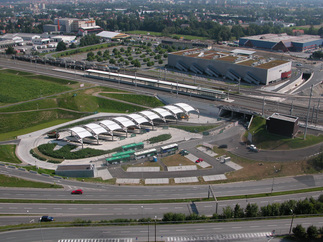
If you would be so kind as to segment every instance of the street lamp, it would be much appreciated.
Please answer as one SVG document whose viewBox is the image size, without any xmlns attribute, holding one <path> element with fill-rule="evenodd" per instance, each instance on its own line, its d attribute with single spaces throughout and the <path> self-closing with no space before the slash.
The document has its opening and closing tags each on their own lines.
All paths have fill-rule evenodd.
<svg viewBox="0 0 323 242">
<path fill-rule="evenodd" d="M 293 222 L 294 216 L 293 210 L 291 208 L 290 210 L 292 214 L 292 218 L 290 227 L 289 234 L 291 234 Z"/>
<path fill-rule="evenodd" d="M 274 173 L 272 186 L 271 191 L 272 194 L 274 187 L 274 180 L 275 178 L 276 168 L 274 165 Z"/>
<path fill-rule="evenodd" d="M 156 222 L 157 216 L 155 216 L 155 242 L 157 241 L 156 238 Z"/>
</svg>

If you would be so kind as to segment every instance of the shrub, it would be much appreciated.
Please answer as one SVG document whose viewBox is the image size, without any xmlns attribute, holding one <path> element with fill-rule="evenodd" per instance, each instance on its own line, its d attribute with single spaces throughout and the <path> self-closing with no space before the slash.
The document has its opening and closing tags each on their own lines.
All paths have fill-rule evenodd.
<svg viewBox="0 0 323 242">
<path fill-rule="evenodd" d="M 292 229 L 293 234 L 294 232 L 295 237 L 301 239 L 306 237 L 306 232 L 304 227 L 301 226 L 303 225 L 298 224 L 297 226 Z"/>
<path fill-rule="evenodd" d="M 309 239 L 313 239 L 317 238 L 318 234 L 319 234 L 318 230 L 316 226 L 311 225 L 311 227 L 310 225 L 307 229 L 307 235 Z"/>
<path fill-rule="evenodd" d="M 170 134 L 165 134 L 161 135 L 158 136 L 154 137 L 153 137 L 149 139 L 148 140 L 149 143 L 152 144 L 168 140 L 169 139 L 172 137 Z"/>
</svg>

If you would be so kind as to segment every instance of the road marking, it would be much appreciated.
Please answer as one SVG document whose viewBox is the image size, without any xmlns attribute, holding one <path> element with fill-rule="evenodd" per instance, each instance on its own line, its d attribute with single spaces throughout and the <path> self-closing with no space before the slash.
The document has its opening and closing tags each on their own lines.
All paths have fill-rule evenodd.
<svg viewBox="0 0 323 242">
<path fill-rule="evenodd" d="M 268 225 L 266 226 L 273 227 L 277 227 L 277 225 Z"/>
<path fill-rule="evenodd" d="M 188 230 L 186 230 L 174 230 L 177 232 L 184 232 Z"/>
<path fill-rule="evenodd" d="M 239 229 L 243 227 L 241 227 L 232 227 L 232 229 Z"/>
<path fill-rule="evenodd" d="M 62 210 L 62 208 L 52 208 L 55 210 Z"/>
<path fill-rule="evenodd" d="M 212 228 L 215 230 L 220 230 L 224 228 L 222 228 Z"/>
<path fill-rule="evenodd" d="M 256 228 L 261 226 L 249 226 L 252 228 Z"/>
<path fill-rule="evenodd" d="M 92 208 L 83 208 L 83 210 L 92 210 Z"/>
<path fill-rule="evenodd" d="M 138 208 L 129 208 L 129 210 L 138 210 Z"/>
<path fill-rule="evenodd" d="M 9 209 L 17 209 L 17 207 L 9 207 Z"/>
<path fill-rule="evenodd" d="M 67 208 L 70 210 L 76 210 L 78 208 Z"/>
<path fill-rule="evenodd" d="M 44 209 L 48 209 L 46 208 L 38 208 L 44 210 Z"/>
</svg>

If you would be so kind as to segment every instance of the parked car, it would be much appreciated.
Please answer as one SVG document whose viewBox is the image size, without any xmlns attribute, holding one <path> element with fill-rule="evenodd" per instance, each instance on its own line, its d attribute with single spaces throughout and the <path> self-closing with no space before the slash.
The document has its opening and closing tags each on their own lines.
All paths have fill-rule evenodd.
<svg viewBox="0 0 323 242">
<path fill-rule="evenodd" d="M 201 162 L 205 160 L 201 158 L 200 159 L 199 157 L 196 161 L 196 163 L 200 163 Z"/>
<path fill-rule="evenodd" d="M 54 218 L 50 216 L 44 216 L 40 217 L 39 221 L 42 222 L 49 222 L 54 221 Z"/>
<path fill-rule="evenodd" d="M 73 194 L 83 194 L 83 190 L 81 189 L 76 189 L 78 190 L 74 190 L 70 193 Z"/>
<path fill-rule="evenodd" d="M 256 146 L 252 144 L 248 147 L 249 150 L 254 152 L 258 152 L 258 150 Z"/>
<path fill-rule="evenodd" d="M 227 144 L 223 144 L 218 147 L 219 148 L 227 148 L 228 147 Z"/>
</svg>

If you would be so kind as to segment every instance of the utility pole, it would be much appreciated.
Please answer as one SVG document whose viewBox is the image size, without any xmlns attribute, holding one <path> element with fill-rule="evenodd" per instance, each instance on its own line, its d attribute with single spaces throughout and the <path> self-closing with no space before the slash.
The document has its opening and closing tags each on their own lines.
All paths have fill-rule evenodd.
<svg viewBox="0 0 323 242">
<path fill-rule="evenodd" d="M 240 94 L 240 90 L 241 78 L 239 77 L 238 91 L 238 94 Z"/>
<path fill-rule="evenodd" d="M 263 98 L 262 112 L 262 117 L 264 117 L 264 110 L 265 102 L 265 98 Z"/>
<path fill-rule="evenodd" d="M 319 98 L 318 104 L 316 110 L 316 120 L 315 118 L 317 124 L 318 120 L 318 116 L 320 101 L 320 100 Z"/>
<path fill-rule="evenodd" d="M 292 102 L 290 111 L 290 115 L 292 115 L 293 111 L 293 100 Z"/>
<path fill-rule="evenodd" d="M 311 100 L 312 96 L 313 88 L 314 85 L 312 83 L 311 89 L 309 101 L 307 113 L 306 120 L 305 129 L 304 136 L 304 140 L 306 140 L 307 131 L 308 125 L 308 121 L 310 109 Z"/>
</svg>

